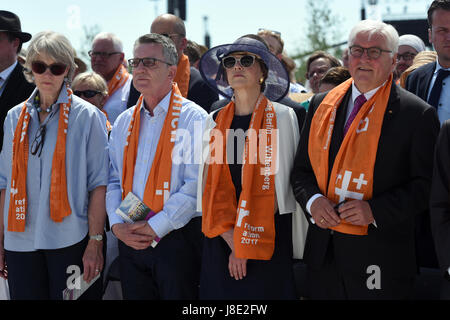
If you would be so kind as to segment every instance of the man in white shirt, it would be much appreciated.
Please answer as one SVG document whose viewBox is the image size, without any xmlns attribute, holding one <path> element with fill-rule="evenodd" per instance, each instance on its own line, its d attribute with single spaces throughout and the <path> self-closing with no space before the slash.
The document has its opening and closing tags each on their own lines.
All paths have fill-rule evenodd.
<svg viewBox="0 0 450 320">
<path fill-rule="evenodd" d="M 108 87 L 108 98 L 103 108 L 107 115 L 109 122 L 113 124 L 118 116 L 127 108 L 127 101 L 129 96 L 132 77 L 127 71 L 123 64 L 124 60 L 123 45 L 120 39 L 115 34 L 103 32 L 96 35 L 92 44 L 92 49 L 88 52 L 91 59 L 91 64 L 92 70 L 99 74 L 107 81 Z"/>
<path fill-rule="evenodd" d="M 31 34 L 27 33 L 21 31 L 21 24 L 18 16 L 11 12 L 2 10 L 0 13 L 0 125 L 0 151 L 3 140 L 3 123 L 9 109 L 29 98 L 35 86 L 27 82 L 23 74 L 23 67 L 17 62 L 17 58 L 23 43 L 31 40 Z"/>
<path fill-rule="evenodd" d="M 296 198 L 304 210 L 310 222 L 304 253 L 304 259 L 307 265 L 310 297 L 314 299 L 404 299 L 412 296 L 416 268 L 414 237 L 414 217 L 427 209 L 430 191 L 434 146 L 439 127 L 436 111 L 425 102 L 395 85 L 392 74 L 396 64 L 399 34 L 392 26 L 379 22 L 363 20 L 352 29 L 349 38 L 349 70 L 352 78 L 330 92 L 316 95 L 312 99 L 296 157 L 291 179 Z"/>
<path fill-rule="evenodd" d="M 110 160 L 110 177 L 106 196 L 107 210 L 112 231 L 119 240 L 119 258 L 123 295 L 125 299 L 197 299 L 200 267 L 201 241 L 201 213 L 196 212 L 196 195 L 198 168 L 198 162 L 193 157 L 195 146 L 194 137 L 201 138 L 201 131 L 207 114 L 201 107 L 181 96 L 177 85 L 173 82 L 177 69 L 177 53 L 173 42 L 166 37 L 156 34 L 149 34 L 141 37 L 136 41 L 134 49 L 134 58 L 128 61 L 133 68 L 133 84 L 142 95 L 137 104 L 120 115 L 117 119 L 110 136 L 109 146 Z M 132 192 L 152 210 L 151 217 L 146 221 L 140 221 L 133 224 L 126 224 L 115 212 L 128 192 Z M 168 138 L 173 142 L 172 153 L 166 142 Z M 165 152 L 172 154 L 168 160 L 163 161 Z M 167 175 L 167 180 L 160 184 L 160 177 Z M 171 137 L 168 136 L 167 126 L 171 126 Z M 154 241 L 161 239 L 153 249 Z"/>
</svg>

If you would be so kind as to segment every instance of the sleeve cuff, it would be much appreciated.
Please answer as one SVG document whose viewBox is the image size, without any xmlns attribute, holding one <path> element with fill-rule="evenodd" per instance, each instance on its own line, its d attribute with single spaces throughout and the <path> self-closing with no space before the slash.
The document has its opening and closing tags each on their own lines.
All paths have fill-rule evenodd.
<svg viewBox="0 0 450 320">
<path fill-rule="evenodd" d="M 318 198 L 324 196 L 321 194 L 316 194 L 312 196 L 308 201 L 306 205 L 306 209 L 309 214 L 311 215 L 311 211 L 310 210 L 313 202 Z"/>
<path fill-rule="evenodd" d="M 169 220 L 168 220 L 164 211 L 161 211 L 155 215 L 151 218 L 150 218 L 148 222 L 149 224 L 155 232 L 158 237 L 161 238 L 163 237 L 173 230 L 173 228 Z"/>
</svg>

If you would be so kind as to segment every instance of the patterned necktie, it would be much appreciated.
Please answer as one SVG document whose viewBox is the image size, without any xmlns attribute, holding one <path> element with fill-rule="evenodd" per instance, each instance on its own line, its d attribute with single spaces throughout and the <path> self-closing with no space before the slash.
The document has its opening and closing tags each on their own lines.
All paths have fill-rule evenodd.
<svg viewBox="0 0 450 320">
<path fill-rule="evenodd" d="M 355 100 L 353 109 L 345 125 L 344 130 L 344 135 L 346 134 L 354 119 L 362 106 L 367 100 L 364 95 L 365 94 L 360 94 Z"/>
<path fill-rule="evenodd" d="M 446 70 L 440 69 L 437 76 L 436 80 L 434 84 L 431 92 L 429 96 L 428 103 L 433 106 L 437 109 L 438 107 L 442 89 L 442 85 L 443 79 L 444 79 L 449 76 L 450 76 L 450 71 Z"/>
</svg>

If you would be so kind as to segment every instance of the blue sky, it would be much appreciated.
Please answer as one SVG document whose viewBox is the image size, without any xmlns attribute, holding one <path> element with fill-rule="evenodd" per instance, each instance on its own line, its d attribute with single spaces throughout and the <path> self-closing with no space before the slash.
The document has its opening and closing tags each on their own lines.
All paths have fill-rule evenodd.
<svg viewBox="0 0 450 320">
<path fill-rule="evenodd" d="M 98 25 L 102 31 L 109 31 L 118 35 L 123 40 L 126 59 L 131 58 L 133 42 L 141 35 L 149 32 L 150 25 L 156 13 L 160 14 L 167 11 L 167 0 L 138 0 L 118 1 L 96 0 L 78 0 L 66 1 L 44 0 L 35 1 L 27 0 L 3 1 L 1 9 L 11 11 L 19 15 L 22 23 L 22 30 L 33 34 L 45 30 L 52 30 L 66 35 L 72 43 L 75 49 L 80 50 L 83 36 L 83 26 L 88 26 Z M 280 31 L 285 42 L 285 50 L 291 55 L 295 54 L 302 45 L 307 27 L 306 23 L 305 0 L 187 0 L 187 15 L 186 26 L 188 38 L 200 43 L 204 42 L 204 16 L 208 16 L 208 29 L 211 36 L 212 46 L 232 42 L 240 36 L 249 33 L 256 33 L 259 28 L 263 27 L 268 29 Z M 340 29 L 344 42 L 351 28 L 360 18 L 361 0 L 324 0 L 323 4 L 331 6 L 333 12 L 341 18 L 342 24 Z M 385 15 L 390 8 L 391 14 L 401 16 L 406 5 L 409 14 L 415 13 L 419 16 L 425 17 L 427 8 L 432 0 L 379 0 L 379 13 Z"/>
</svg>

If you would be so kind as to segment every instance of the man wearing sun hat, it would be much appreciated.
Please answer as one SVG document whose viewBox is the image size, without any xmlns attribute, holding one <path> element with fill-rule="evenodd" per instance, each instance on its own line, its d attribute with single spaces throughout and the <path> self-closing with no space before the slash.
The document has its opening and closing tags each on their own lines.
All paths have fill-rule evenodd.
<svg viewBox="0 0 450 320">
<path fill-rule="evenodd" d="M 1 149 L 3 138 L 3 123 L 7 113 L 10 108 L 25 100 L 31 93 L 34 87 L 31 83 L 27 82 L 23 74 L 23 68 L 17 59 L 23 43 L 31 40 L 31 34 L 27 33 L 21 31 L 21 24 L 18 16 L 11 12 L 2 10 L 0 13 L 0 135 L 0 147 Z"/>
<path fill-rule="evenodd" d="M 398 79 L 400 78 L 401 74 L 413 64 L 414 57 L 420 52 L 426 50 L 424 42 L 418 36 L 411 34 L 406 34 L 399 37 L 399 42 L 397 60 L 397 64 L 396 68 L 394 72 L 394 76 Z"/>
</svg>

